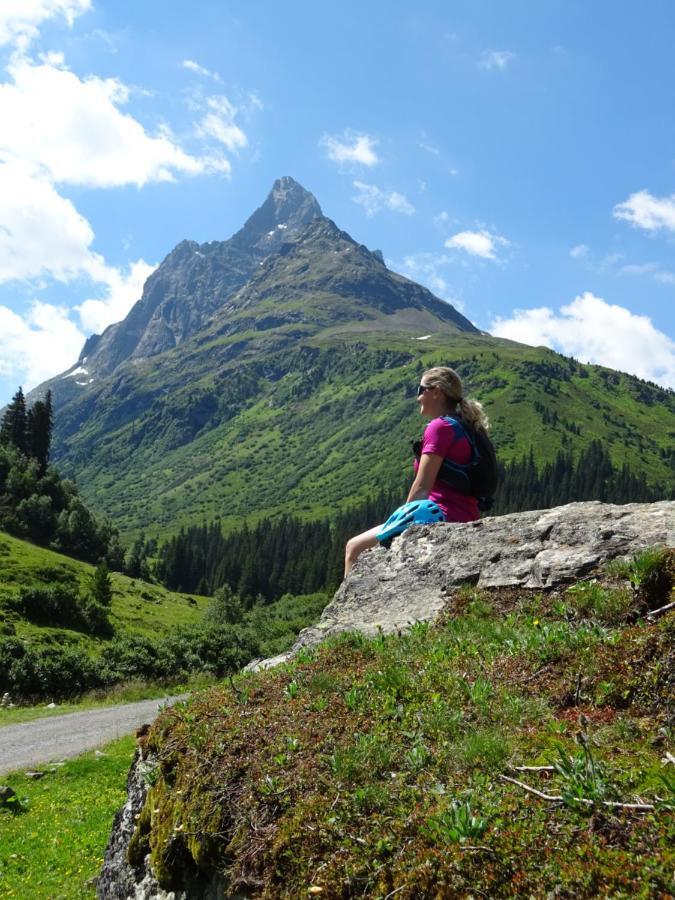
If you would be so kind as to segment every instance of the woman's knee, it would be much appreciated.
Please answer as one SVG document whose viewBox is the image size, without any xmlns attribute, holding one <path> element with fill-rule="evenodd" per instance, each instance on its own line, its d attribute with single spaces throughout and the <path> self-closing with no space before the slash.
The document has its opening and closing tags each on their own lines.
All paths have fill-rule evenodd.
<svg viewBox="0 0 675 900">
<path fill-rule="evenodd" d="M 378 526 L 353 537 L 347 541 L 345 551 L 347 556 L 358 556 L 364 550 L 377 545 L 378 541 L 376 536 L 380 526 Z"/>
<path fill-rule="evenodd" d="M 352 558 L 359 554 L 359 536 L 355 536 L 348 540 L 345 546 L 345 554 L 347 558 Z"/>
</svg>

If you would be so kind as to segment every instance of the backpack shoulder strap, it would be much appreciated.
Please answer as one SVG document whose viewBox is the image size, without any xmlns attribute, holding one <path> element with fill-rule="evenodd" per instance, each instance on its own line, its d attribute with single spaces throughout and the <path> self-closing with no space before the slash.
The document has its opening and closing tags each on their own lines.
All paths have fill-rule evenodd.
<svg viewBox="0 0 675 900">
<path fill-rule="evenodd" d="M 449 415 L 440 417 L 454 428 L 456 437 L 466 437 L 470 444 L 472 449 L 472 457 L 471 464 L 475 462 L 479 454 L 476 442 L 476 437 L 472 430 L 466 426 L 464 422 L 460 419 Z"/>
</svg>

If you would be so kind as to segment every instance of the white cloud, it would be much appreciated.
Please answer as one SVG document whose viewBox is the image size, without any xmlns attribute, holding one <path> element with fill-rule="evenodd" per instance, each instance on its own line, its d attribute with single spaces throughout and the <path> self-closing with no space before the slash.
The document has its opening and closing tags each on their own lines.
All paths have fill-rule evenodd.
<svg viewBox="0 0 675 900">
<path fill-rule="evenodd" d="M 481 68 L 488 70 L 498 69 L 499 70 L 505 70 L 508 65 L 517 55 L 511 51 L 500 51 L 492 50 L 483 52 L 480 63 Z"/>
<path fill-rule="evenodd" d="M 238 109 L 224 96 L 214 96 L 207 99 L 207 107 L 209 111 L 200 122 L 197 128 L 197 134 L 201 137 L 211 137 L 223 144 L 229 151 L 235 151 L 246 146 L 248 142 L 245 134 L 239 126 L 234 122 Z"/>
<path fill-rule="evenodd" d="M 211 71 L 192 60 L 186 59 L 182 63 L 182 67 L 195 73 L 203 77 L 209 78 L 217 82 L 221 82 L 222 80 L 219 74 Z"/>
<path fill-rule="evenodd" d="M 319 142 L 326 150 L 329 158 L 335 162 L 341 163 L 356 164 L 371 167 L 381 162 L 375 150 L 377 141 L 366 134 L 353 134 L 347 131 L 341 140 L 336 137 L 324 135 Z"/>
<path fill-rule="evenodd" d="M 23 51 L 38 36 L 40 25 L 46 20 L 62 15 L 70 28 L 76 17 L 91 9 L 91 0 L 3 0 L 0 4 L 0 45 L 13 44 Z"/>
<path fill-rule="evenodd" d="M 636 264 L 626 264 L 620 267 L 617 274 L 624 275 L 653 275 L 658 269 L 658 264 L 651 262 Z"/>
<path fill-rule="evenodd" d="M 0 121 L 4 122 L 0 136 L 0 158 L 5 161 L 20 160 L 39 173 L 45 173 L 52 182 L 101 187 L 135 184 L 140 187 L 149 182 L 173 180 L 175 173 L 192 175 L 208 172 L 230 172 L 230 164 L 222 155 L 190 156 L 178 146 L 167 129 L 154 136 L 148 134 L 137 120 L 119 110 L 128 100 L 129 88 L 116 79 L 102 79 L 92 76 L 83 80 L 68 70 L 50 63 L 36 64 L 24 57 L 13 60 L 8 69 L 13 81 L 0 84 Z"/>
<path fill-rule="evenodd" d="M 21 316 L 4 306 L 0 306 L 0 374 L 21 382 L 25 390 L 29 390 L 56 373 L 70 367 L 77 358 L 86 337 L 69 318 L 67 309 L 34 301 L 25 317 Z"/>
<path fill-rule="evenodd" d="M 151 265 L 140 259 L 130 265 L 126 274 L 120 270 L 104 266 L 99 267 L 98 273 L 94 267 L 90 273 L 95 281 L 99 281 L 105 285 L 104 299 L 89 299 L 74 308 L 79 314 L 82 325 L 87 333 L 93 332 L 102 333 L 108 325 L 122 320 L 141 296 L 144 283 L 157 266 Z"/>
<path fill-rule="evenodd" d="M 592 362 L 630 373 L 675 389 L 675 342 L 656 328 L 648 317 L 634 314 L 624 307 L 609 303 L 587 291 L 556 312 L 548 307 L 514 311 L 510 318 L 504 319 L 498 317 L 492 322 L 489 330 L 493 335 L 536 346 L 542 344 L 585 362 Z"/>
<path fill-rule="evenodd" d="M 418 142 L 418 146 L 427 153 L 436 157 L 440 157 L 440 149 L 435 145 L 423 139 Z"/>
<path fill-rule="evenodd" d="M 396 191 L 385 192 L 376 186 L 358 181 L 353 182 L 359 193 L 351 199 L 363 207 L 367 216 L 371 217 L 384 209 L 407 215 L 414 215 L 415 209 L 403 194 Z"/>
<path fill-rule="evenodd" d="M 66 281 L 78 276 L 90 266 L 94 257 L 89 248 L 94 236 L 91 226 L 70 201 L 60 196 L 46 178 L 37 176 L 24 164 L 16 162 L 10 164 L 0 164 L 0 196 L 2 200 L 0 207 L 0 282 L 50 275 L 57 280 Z"/>
<path fill-rule="evenodd" d="M 653 232 L 660 230 L 675 231 L 675 194 L 662 198 L 655 197 L 646 190 L 641 190 L 629 196 L 627 200 L 615 206 L 613 212 L 615 218 L 627 221 L 634 227 Z"/>
<path fill-rule="evenodd" d="M 84 328 L 98 330 L 124 317 L 135 300 L 140 297 L 143 282 L 154 268 L 141 260 L 131 264 L 127 273 L 106 265 L 102 257 L 90 249 L 95 235 L 90 225 L 77 211 L 70 201 L 60 196 L 45 178 L 37 177 L 20 163 L 0 164 L 0 194 L 2 201 L 0 216 L 0 283 L 20 279 L 32 279 L 48 276 L 64 283 L 83 276 L 104 287 L 104 299 L 88 300 L 78 308 Z"/>
<path fill-rule="evenodd" d="M 95 233 L 89 222 L 59 190 L 60 184 L 97 189 L 174 180 L 178 176 L 218 173 L 229 175 L 231 168 L 227 155 L 247 145 L 247 137 L 236 121 L 238 111 L 224 95 L 202 99 L 193 137 L 202 140 L 198 153 L 186 152 L 166 124 L 151 133 L 124 108 L 132 95 L 141 93 L 116 78 L 80 77 L 68 69 L 63 52 L 49 50 L 32 59 L 27 50 L 46 20 L 59 17 L 71 26 L 77 16 L 91 8 L 91 0 L 0 0 L 0 44 L 12 44 L 8 63 L 0 83 L 0 283 L 26 279 L 42 289 L 49 287 L 51 279 L 65 283 L 83 279 L 91 284 L 89 297 L 72 310 L 35 300 L 25 315 L 0 305 L 0 374 L 19 380 L 28 388 L 73 364 L 88 332 L 101 330 L 124 317 L 141 294 L 143 283 L 155 267 L 140 259 L 119 268 L 108 265 L 103 257 L 92 249 Z M 186 59 L 186 67 L 219 81 L 219 76 Z M 243 113 L 263 106 L 256 94 L 249 94 Z"/>
<path fill-rule="evenodd" d="M 650 262 L 635 264 L 625 264 L 617 270 L 617 274 L 621 275 L 636 276 L 651 276 L 657 283 L 669 285 L 675 284 L 675 274 L 667 270 L 663 269 L 659 263 L 651 261 Z"/>
<path fill-rule="evenodd" d="M 589 254 L 589 247 L 584 244 L 580 244 L 575 246 L 571 249 L 569 254 L 572 258 L 576 259 L 580 259 L 587 258 Z"/>
<path fill-rule="evenodd" d="M 668 271 L 659 271 L 654 274 L 654 278 L 657 282 L 668 285 L 675 285 L 675 273 Z"/>
<path fill-rule="evenodd" d="M 445 246 L 450 249 L 461 250 L 471 255 L 492 260 L 497 260 L 496 249 L 497 244 L 505 246 L 510 243 L 504 238 L 498 235 L 492 234 L 486 230 L 479 231 L 465 231 L 457 233 L 445 241 Z"/>
</svg>

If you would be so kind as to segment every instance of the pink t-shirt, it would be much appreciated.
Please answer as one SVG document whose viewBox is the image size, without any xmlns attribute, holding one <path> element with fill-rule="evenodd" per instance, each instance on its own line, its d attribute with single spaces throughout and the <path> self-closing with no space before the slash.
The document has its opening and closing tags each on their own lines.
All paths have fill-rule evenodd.
<svg viewBox="0 0 675 900">
<path fill-rule="evenodd" d="M 459 464 L 466 464 L 471 460 L 472 450 L 470 442 L 459 426 L 453 425 L 440 417 L 429 422 L 424 431 L 421 453 L 438 455 Z M 436 502 L 445 515 L 447 521 L 456 522 L 474 521 L 480 518 L 477 498 L 464 495 L 441 481 L 436 481 L 429 495 L 429 499 Z M 415 472 L 419 468 L 415 459 Z"/>
</svg>

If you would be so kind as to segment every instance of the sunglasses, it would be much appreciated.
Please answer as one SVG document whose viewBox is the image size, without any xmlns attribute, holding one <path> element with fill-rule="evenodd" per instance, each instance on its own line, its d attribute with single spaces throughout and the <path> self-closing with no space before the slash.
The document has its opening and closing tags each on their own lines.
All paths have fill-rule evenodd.
<svg viewBox="0 0 675 900">
<path fill-rule="evenodd" d="M 419 384 L 417 391 L 417 397 L 421 396 L 424 392 L 433 388 L 433 386 L 429 385 Z"/>
</svg>

